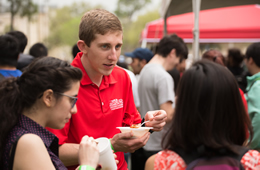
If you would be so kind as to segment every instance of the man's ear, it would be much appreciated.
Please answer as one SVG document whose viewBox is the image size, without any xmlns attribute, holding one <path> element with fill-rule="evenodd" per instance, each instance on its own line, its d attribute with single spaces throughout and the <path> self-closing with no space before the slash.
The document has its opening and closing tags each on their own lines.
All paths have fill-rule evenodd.
<svg viewBox="0 0 260 170">
<path fill-rule="evenodd" d="M 80 51 L 84 53 L 82 54 L 86 54 L 87 52 L 87 47 L 88 47 L 83 40 L 79 40 L 77 43 L 77 45 Z"/>
<path fill-rule="evenodd" d="M 43 94 L 42 98 L 44 103 L 47 107 L 51 107 L 53 104 L 55 100 L 54 95 L 54 94 L 53 90 L 49 89 L 48 89 L 44 91 Z"/>
<path fill-rule="evenodd" d="M 249 57 L 248 59 L 248 63 L 251 65 L 255 63 L 252 57 Z"/>
<path fill-rule="evenodd" d="M 143 66 L 147 64 L 147 62 L 144 58 L 143 60 L 142 58 L 141 63 Z"/>
<path fill-rule="evenodd" d="M 176 52 L 175 48 L 174 50 L 173 48 L 170 53 L 170 56 L 173 57 L 173 56 L 177 57 Z"/>
</svg>

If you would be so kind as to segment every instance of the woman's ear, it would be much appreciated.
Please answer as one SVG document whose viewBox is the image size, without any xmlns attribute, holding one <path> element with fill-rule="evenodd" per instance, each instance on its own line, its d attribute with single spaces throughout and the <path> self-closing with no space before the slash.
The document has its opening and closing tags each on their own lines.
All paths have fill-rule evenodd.
<svg viewBox="0 0 260 170">
<path fill-rule="evenodd" d="M 45 90 L 43 93 L 43 97 L 42 97 L 44 104 L 48 107 L 52 107 L 50 106 L 54 105 L 55 100 L 54 95 L 54 94 L 53 90 L 49 89 Z"/>
<path fill-rule="evenodd" d="M 87 46 L 83 40 L 79 40 L 77 43 L 77 45 L 80 51 L 84 53 L 82 54 L 86 54 L 87 52 Z"/>
</svg>

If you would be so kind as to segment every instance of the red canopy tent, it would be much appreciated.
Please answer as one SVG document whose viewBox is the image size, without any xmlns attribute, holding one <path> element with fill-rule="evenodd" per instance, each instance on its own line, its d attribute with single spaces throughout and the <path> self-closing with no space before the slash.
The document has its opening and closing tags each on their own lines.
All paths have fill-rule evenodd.
<svg viewBox="0 0 260 170">
<path fill-rule="evenodd" d="M 200 42 L 208 43 L 219 42 L 217 43 L 226 42 L 253 42 L 260 41 L 260 5 L 244 5 L 242 6 L 238 6 L 219 8 L 212 9 L 200 11 L 199 29 L 200 33 Z M 185 42 L 192 42 L 193 40 L 194 14 L 192 12 L 168 17 L 167 20 L 167 30 L 168 34 L 176 33 L 178 35 L 183 38 Z M 153 21 L 147 24 L 141 35 L 141 41 L 144 41 L 148 43 L 153 43 L 158 42 L 163 37 L 164 25 L 164 19 L 158 19 L 160 20 Z"/>
</svg>

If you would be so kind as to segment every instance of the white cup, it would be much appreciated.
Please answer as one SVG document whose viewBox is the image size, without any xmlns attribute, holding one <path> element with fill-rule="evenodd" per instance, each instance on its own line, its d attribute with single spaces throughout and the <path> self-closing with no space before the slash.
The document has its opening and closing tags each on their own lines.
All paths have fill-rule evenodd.
<svg viewBox="0 0 260 170">
<path fill-rule="evenodd" d="M 95 139 L 98 143 L 99 153 L 100 154 L 99 161 L 100 166 L 101 164 L 102 170 L 117 170 L 117 166 L 115 160 L 110 144 L 110 140 L 108 138 L 103 137 Z"/>
</svg>

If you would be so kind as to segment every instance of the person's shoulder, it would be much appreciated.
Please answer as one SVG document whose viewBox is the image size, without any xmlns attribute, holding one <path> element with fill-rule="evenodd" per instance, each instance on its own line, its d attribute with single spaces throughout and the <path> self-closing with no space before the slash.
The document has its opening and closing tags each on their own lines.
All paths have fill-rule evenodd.
<svg viewBox="0 0 260 170">
<path fill-rule="evenodd" d="M 33 147 L 38 147 L 45 144 L 43 142 L 42 140 L 38 135 L 30 133 L 25 133 L 27 134 L 22 135 L 18 141 L 18 146 L 21 145 L 23 146 L 32 148 Z"/>
<path fill-rule="evenodd" d="M 126 77 L 124 76 L 128 77 L 127 76 L 129 77 L 129 75 L 125 69 L 120 67 L 116 65 L 113 70 L 111 74 L 112 75 L 115 77 L 123 77 L 121 76 Z"/>
<path fill-rule="evenodd" d="M 258 151 L 254 150 L 250 150 L 245 154 L 244 155 L 241 160 L 241 162 L 245 169 L 250 170 L 259 169 L 260 167 L 260 153 Z"/>
<path fill-rule="evenodd" d="M 28 133 L 21 136 L 17 143 L 14 160 L 14 169 L 17 168 L 26 169 L 39 166 L 37 167 L 40 169 L 42 168 L 47 169 L 54 169 L 50 156 L 42 140 L 39 136 L 35 134 Z"/>
<path fill-rule="evenodd" d="M 169 169 L 173 166 L 177 169 L 184 170 L 186 167 L 186 165 L 184 161 L 178 154 L 173 151 L 169 150 L 163 150 L 159 152 L 158 152 L 155 157 L 154 160 L 155 169 L 165 170 Z"/>
</svg>

